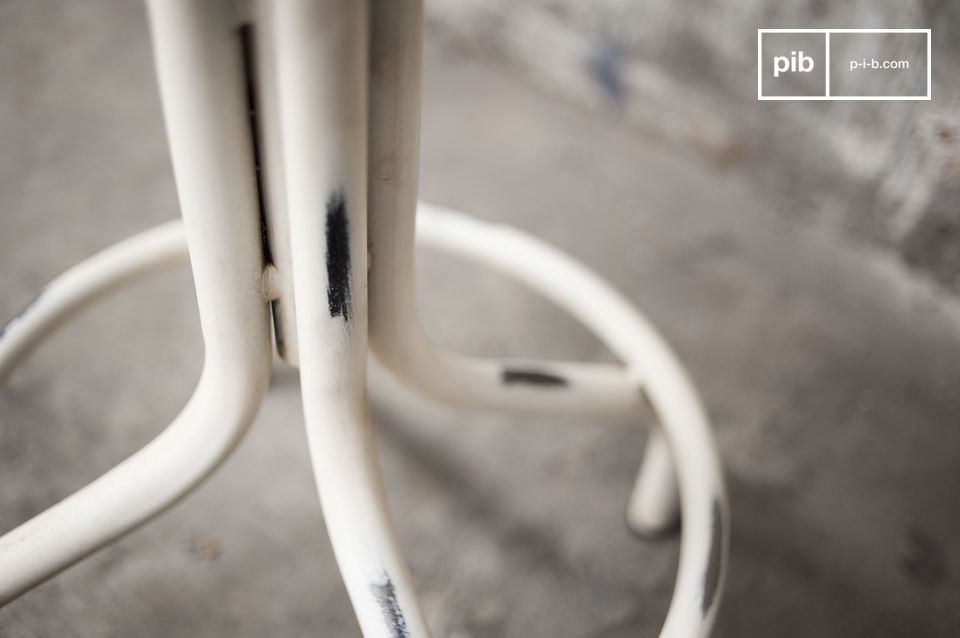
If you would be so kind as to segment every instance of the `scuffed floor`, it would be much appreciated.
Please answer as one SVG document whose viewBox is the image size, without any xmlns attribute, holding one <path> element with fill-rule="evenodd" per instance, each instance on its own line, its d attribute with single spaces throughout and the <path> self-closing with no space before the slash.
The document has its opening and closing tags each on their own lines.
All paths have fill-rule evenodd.
<svg viewBox="0 0 960 638">
<path fill-rule="evenodd" d="M 675 344 L 706 398 L 726 463 L 734 517 L 731 569 L 716 636 L 954 636 L 960 615 L 960 304 L 904 270 L 893 259 L 813 226 L 808 217 L 783 217 L 736 168 L 720 174 L 691 157 L 543 96 L 487 58 L 430 41 L 426 54 L 422 190 L 424 198 L 531 230 L 594 267 L 640 305 Z M 512 418 L 464 413 L 422 402 L 373 369 L 373 413 L 394 519 L 436 636 L 655 636 L 668 605 L 677 555 L 677 540 L 641 543 L 626 532 L 622 511 L 642 449 L 644 433 L 637 423 Z M 329 550 L 307 456 L 296 375 L 278 363 L 271 395 L 238 454 L 190 499 L 151 524 L 0 610 L 0 637 L 43 636 L 340 636 L 360 634 Z M 79 259 L 131 233 L 175 216 L 177 209 L 142 9 L 137 3 L 14 2 L 0 7 L 0 317 L 12 317 L 43 283 Z M 0 390 L 0 529 L 11 528 L 89 481 L 148 441 L 178 412 L 199 375 L 202 351 L 189 274 L 183 267 L 114 297 L 57 335 Z M 420 261 L 421 309 L 430 334 L 442 343 L 469 353 L 607 360 L 606 350 L 573 322 L 500 277 L 427 253 Z"/>
</svg>

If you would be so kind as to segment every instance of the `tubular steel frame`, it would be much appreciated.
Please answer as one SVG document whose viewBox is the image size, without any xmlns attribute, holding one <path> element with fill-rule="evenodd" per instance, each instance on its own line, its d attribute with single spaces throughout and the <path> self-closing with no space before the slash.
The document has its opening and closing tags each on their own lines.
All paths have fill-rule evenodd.
<svg viewBox="0 0 960 638">
<path fill-rule="evenodd" d="M 183 220 L 167 223 L 108 248 L 53 280 L 23 312 L 0 331 L 0 382 L 49 334 L 80 309 L 123 284 L 190 255 L 206 352 L 203 371 L 194 395 L 174 422 L 148 445 L 83 489 L 0 537 L 0 604 L 6 603 L 169 508 L 203 481 L 228 457 L 252 421 L 268 387 L 271 363 L 270 311 L 280 356 L 300 370 L 303 405 L 313 466 L 332 546 L 364 636 L 430 636 L 388 514 L 367 406 L 367 349 L 412 390 L 451 405 L 516 414 L 638 414 L 644 402 L 658 415 L 627 511 L 628 526 L 643 537 L 665 533 L 683 516 L 678 578 L 661 637 L 708 637 L 715 617 L 726 572 L 729 514 L 722 474 L 707 417 L 684 369 L 656 329 L 618 292 L 572 259 L 520 231 L 475 220 L 461 213 L 417 202 L 423 0 L 148 0 L 160 87 Z M 414 241 L 492 267 L 546 297 L 594 332 L 624 365 L 474 359 L 435 349 L 422 332 L 415 307 Z"/>
</svg>

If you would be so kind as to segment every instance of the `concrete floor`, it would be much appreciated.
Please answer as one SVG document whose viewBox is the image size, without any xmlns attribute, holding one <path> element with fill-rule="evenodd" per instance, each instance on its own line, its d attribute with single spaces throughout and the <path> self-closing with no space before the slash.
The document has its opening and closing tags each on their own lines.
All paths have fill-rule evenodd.
<svg viewBox="0 0 960 638">
<path fill-rule="evenodd" d="M 960 617 L 960 306 L 902 269 L 894 259 L 773 212 L 774 203 L 760 198 L 748 173 L 719 172 L 626 130 L 617 120 L 592 117 L 544 97 L 485 58 L 430 41 L 426 55 L 422 189 L 423 197 L 532 230 L 597 269 L 649 313 L 687 362 L 713 416 L 728 473 L 734 518 L 731 569 L 716 636 L 955 636 Z M 677 554 L 677 540 L 639 543 L 623 527 L 623 508 L 642 449 L 643 431 L 633 423 L 515 419 L 464 413 L 420 402 L 376 369 L 372 371 L 373 412 L 393 513 L 429 620 L 437 636 L 655 636 L 669 602 Z M 359 633 L 329 550 L 307 455 L 295 372 L 278 365 L 271 395 L 238 454 L 190 499 L 151 524 L 0 610 L 0 637 L 46 636 L 339 636 Z M 114 241 L 178 214 L 142 10 L 137 3 L 21 1 L 0 3 L 0 316 L 9 317 L 56 273 Z M 201 345 L 188 271 L 182 267 L 106 301 L 57 335 L 0 390 L 0 529 L 9 529 L 83 485 L 148 441 L 178 412 L 199 375 Z M 442 343 L 470 353 L 606 360 L 610 354 L 573 322 L 499 277 L 427 253 L 421 261 L 421 304 L 429 332 Z"/>
</svg>

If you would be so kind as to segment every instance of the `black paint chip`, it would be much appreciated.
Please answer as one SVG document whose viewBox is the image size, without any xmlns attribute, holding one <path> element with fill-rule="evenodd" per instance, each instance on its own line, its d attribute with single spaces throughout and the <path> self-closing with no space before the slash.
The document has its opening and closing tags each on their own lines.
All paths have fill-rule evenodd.
<svg viewBox="0 0 960 638">
<path fill-rule="evenodd" d="M 723 537 L 722 514 L 719 501 L 715 499 L 713 503 L 711 522 L 711 543 L 707 567 L 704 578 L 703 596 L 701 606 L 702 613 L 705 617 L 713 604 L 716 596 L 721 574 L 724 541 Z"/>
<path fill-rule="evenodd" d="M 0 339 L 2 339 L 13 324 L 24 317 L 33 307 L 45 293 L 46 289 L 44 288 L 39 291 L 26 305 L 24 305 L 16 315 L 2 326 L 0 326 Z"/>
<path fill-rule="evenodd" d="M 388 575 L 384 573 L 382 577 L 382 582 L 376 582 L 371 585 L 371 590 L 379 605 L 385 622 L 393 638 L 409 638 L 410 634 L 404 617 L 397 600 L 394 586 Z"/>
<path fill-rule="evenodd" d="M 342 190 L 333 193 L 327 203 L 326 218 L 326 237 L 327 249 L 326 262 L 328 281 L 328 300 L 329 310 L 332 317 L 340 317 L 349 322 L 352 312 L 352 303 L 350 281 L 350 267 L 349 225 L 346 204 Z"/>
<path fill-rule="evenodd" d="M 569 385 L 566 379 L 557 375 L 541 371 L 504 368 L 501 376 L 502 384 L 507 385 L 522 384 L 549 387 L 565 387 Z"/>
</svg>

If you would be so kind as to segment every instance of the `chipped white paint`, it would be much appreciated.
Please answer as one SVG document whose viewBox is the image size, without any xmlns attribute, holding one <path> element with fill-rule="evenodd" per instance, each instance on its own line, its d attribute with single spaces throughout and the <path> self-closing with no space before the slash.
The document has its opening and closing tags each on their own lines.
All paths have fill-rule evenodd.
<svg viewBox="0 0 960 638">
<path fill-rule="evenodd" d="M 271 359 L 268 311 L 259 289 L 263 267 L 249 136 L 242 100 L 243 87 L 237 39 L 216 3 L 158 0 L 149 6 L 165 115 L 197 295 L 204 345 L 204 367 L 196 390 L 178 418 L 152 442 L 94 482 L 0 538 L 0 602 L 7 602 L 173 505 L 217 468 L 235 447 L 253 419 L 268 385 Z M 6 368 L 69 313 L 113 286 L 162 263 L 183 250 L 174 244 L 183 231 L 169 225 L 119 245 L 68 272 L 48 287 L 48 302 L 42 298 L 9 335 L 17 343 L 0 351 L 0 368 Z"/>
<path fill-rule="evenodd" d="M 676 638 L 708 636 L 715 616 L 726 564 L 728 515 L 722 476 L 707 418 L 685 371 L 654 327 L 617 291 L 565 255 L 522 232 L 428 204 L 417 204 L 422 7 L 419 0 L 373 0 L 370 16 L 366 2 L 294 0 L 262 1 L 242 13 L 229 1 L 151 0 L 150 11 L 160 83 L 183 217 L 110 248 L 57 278 L 0 336 L 0 379 L 71 314 L 119 285 L 182 258 L 189 243 L 205 344 L 204 372 L 195 395 L 174 423 L 141 451 L 87 487 L 0 538 L 0 604 L 10 600 L 169 507 L 211 473 L 233 449 L 254 416 L 267 387 L 270 361 L 268 304 L 275 299 L 284 308 L 279 333 L 295 337 L 289 359 L 300 364 L 305 416 L 316 478 L 333 547 L 364 636 L 430 636 L 390 522 L 367 409 L 366 360 L 369 345 L 402 382 L 430 397 L 464 407 L 518 413 L 638 413 L 645 400 L 658 416 L 626 518 L 642 534 L 659 533 L 674 523 L 679 505 L 684 523 L 676 589 L 661 636 Z M 603 340 L 624 365 L 470 359 L 434 348 L 425 338 L 415 314 L 414 240 L 499 270 L 560 306 Z M 251 128 L 258 129 L 272 150 L 264 168 L 281 196 L 266 199 L 266 224 L 283 256 L 265 264 Z M 269 92 L 270 116 L 254 124 L 250 119 L 239 14 L 254 15 L 259 92 Z"/>
</svg>

